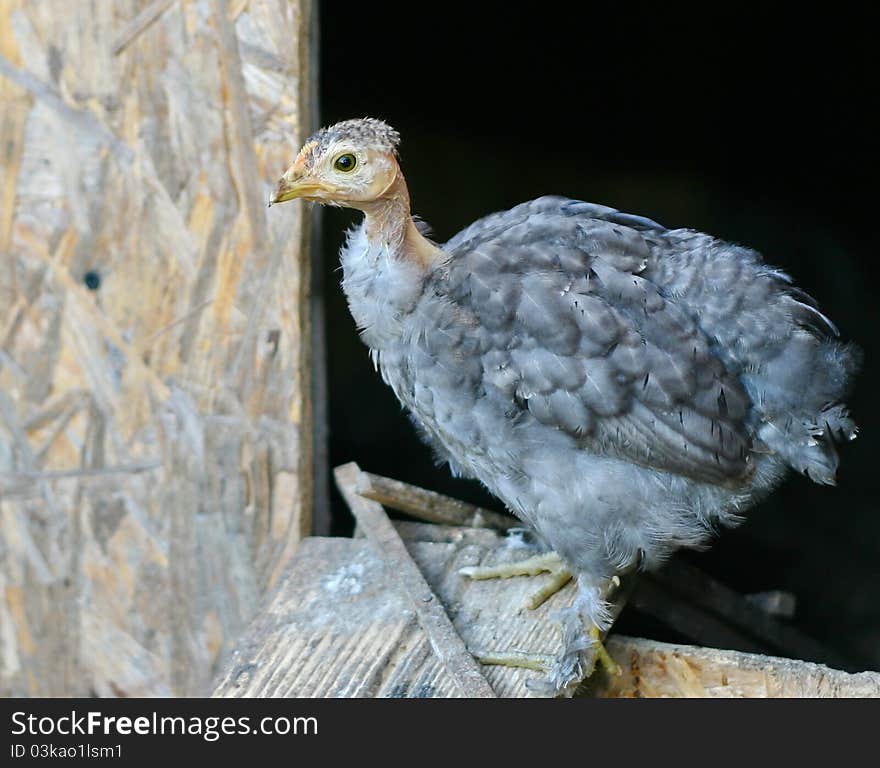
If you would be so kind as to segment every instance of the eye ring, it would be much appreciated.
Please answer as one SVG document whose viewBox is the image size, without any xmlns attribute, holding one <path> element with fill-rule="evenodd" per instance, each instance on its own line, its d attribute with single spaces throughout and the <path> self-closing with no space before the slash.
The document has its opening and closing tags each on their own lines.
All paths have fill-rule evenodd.
<svg viewBox="0 0 880 768">
<path fill-rule="evenodd" d="M 352 153 L 344 153 L 336 158 L 333 163 L 334 169 L 344 173 L 348 173 L 354 170 L 357 165 L 357 157 Z"/>
</svg>

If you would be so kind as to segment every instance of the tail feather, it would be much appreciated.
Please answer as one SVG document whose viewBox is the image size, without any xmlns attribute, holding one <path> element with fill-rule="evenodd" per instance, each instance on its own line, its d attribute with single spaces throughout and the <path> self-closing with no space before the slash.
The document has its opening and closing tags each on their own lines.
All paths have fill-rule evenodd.
<svg viewBox="0 0 880 768">
<path fill-rule="evenodd" d="M 789 466 L 797 472 L 820 484 L 832 485 L 836 484 L 836 474 L 839 462 L 838 454 L 833 441 L 824 437 L 811 434 L 808 426 L 805 422 L 781 424 L 774 421 L 767 421 L 762 424 L 758 431 L 760 450 L 778 455 L 784 459 Z"/>
<path fill-rule="evenodd" d="M 832 340 L 811 338 L 804 334 L 793 338 L 785 352 L 764 369 L 761 376 L 760 423 L 756 434 L 763 448 L 782 457 L 791 468 L 820 484 L 835 485 L 839 459 L 836 443 L 854 440 L 859 430 L 843 401 L 860 361 L 860 352 L 857 347 Z"/>
<path fill-rule="evenodd" d="M 838 442 L 853 441 L 858 435 L 858 427 L 851 417 L 847 408 L 843 403 L 825 407 L 819 414 L 817 419 L 812 423 L 807 425 L 811 434 L 816 438 L 822 440 L 832 440 Z"/>
</svg>

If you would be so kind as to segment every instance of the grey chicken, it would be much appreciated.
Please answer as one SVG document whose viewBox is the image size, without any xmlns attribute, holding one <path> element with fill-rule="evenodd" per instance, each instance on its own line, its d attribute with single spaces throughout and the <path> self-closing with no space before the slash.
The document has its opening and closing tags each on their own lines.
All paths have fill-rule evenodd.
<svg viewBox="0 0 880 768">
<path fill-rule="evenodd" d="M 745 511 L 777 486 L 790 468 L 820 484 L 833 484 L 839 459 L 834 443 L 855 438 L 857 429 L 842 401 L 857 366 L 858 350 L 837 340 L 837 328 L 783 271 L 767 265 L 756 252 L 692 230 L 666 228 L 652 220 L 598 205 L 557 197 L 543 197 L 478 220 L 442 246 L 431 242 L 411 214 L 408 190 L 397 160 L 398 133 L 379 120 L 360 118 L 324 128 L 308 140 L 279 183 L 272 203 L 298 198 L 362 210 L 365 220 L 351 231 L 341 253 L 344 293 L 372 359 L 423 435 L 455 474 L 478 479 L 562 558 L 567 569 L 556 568 L 557 585 L 574 572 L 578 581 L 577 614 L 595 634 L 609 623 L 602 583 L 636 567 L 657 568 L 676 548 L 702 546 L 720 526 L 736 525 Z M 597 647 L 585 634 L 568 630 L 569 652 L 553 672 L 554 686 L 562 689 L 576 673 L 579 652 Z M 487 570 L 474 576 L 530 572 L 527 566 L 519 571 Z"/>
</svg>

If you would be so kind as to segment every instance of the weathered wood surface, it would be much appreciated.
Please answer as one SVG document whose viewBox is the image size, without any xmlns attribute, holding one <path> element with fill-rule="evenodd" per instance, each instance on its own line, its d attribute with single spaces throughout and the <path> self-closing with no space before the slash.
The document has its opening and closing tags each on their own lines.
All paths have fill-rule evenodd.
<svg viewBox="0 0 880 768">
<path fill-rule="evenodd" d="M 408 599 L 389 575 L 368 539 L 306 538 L 290 567 L 236 649 L 219 678 L 213 695 L 240 697 L 459 697 L 462 693 L 436 655 Z M 601 671 L 580 689 L 579 695 L 614 697 L 821 697 L 880 696 L 880 673 L 847 674 L 821 665 L 754 654 L 677 645 L 612 635 L 607 642 L 608 651 L 623 671 L 618 678 Z M 521 558 L 523 552 L 489 530 L 404 522 L 395 524 L 416 563 L 445 607 L 467 645 L 553 654 L 559 649 L 559 636 L 551 615 L 573 599 L 572 586 L 535 612 L 518 610 L 538 579 L 513 579 L 491 582 L 472 582 L 458 575 L 459 568 L 478 562 Z M 499 697 L 525 697 L 534 695 L 524 683 L 540 673 L 488 666 L 483 673 Z"/>
<path fill-rule="evenodd" d="M 309 90 L 310 0 L 121 0 L 117 2 L 0 0 L 0 416 L 0 696 L 204 694 L 220 660 L 247 624 L 262 593 L 274 583 L 310 523 L 311 473 L 308 224 L 301 205 L 266 211 L 268 193 L 312 125 Z M 86 273 L 101 280 L 95 291 L 85 286 Z"/>
<path fill-rule="evenodd" d="M 352 463 L 336 468 L 334 473 L 337 484 L 345 500 L 373 548 L 383 562 L 386 582 L 392 581 L 405 596 L 431 646 L 433 653 L 443 665 L 446 673 L 462 696 L 486 698 L 495 696 L 494 690 L 489 686 L 477 663 L 454 628 L 444 608 L 407 550 L 406 545 L 379 503 L 361 496 L 358 490 L 362 474 L 356 464 Z"/>
<path fill-rule="evenodd" d="M 810 662 L 718 649 L 667 644 L 648 640 L 614 636 L 608 640 L 607 650 L 622 668 L 622 676 L 600 675 L 588 691 L 603 697 L 655 697 L 758 698 L 823 698 L 880 697 L 880 673 L 866 672 L 851 674 Z"/>
<path fill-rule="evenodd" d="M 434 650 L 407 595 L 391 575 L 369 539 L 306 538 L 276 590 L 244 636 L 217 682 L 214 695 L 244 697 L 461 697 L 462 692 Z M 551 619 L 555 612 L 572 604 L 575 589 L 570 585 L 534 612 L 520 610 L 532 590 L 549 576 L 498 581 L 472 581 L 457 573 L 461 567 L 522 558 L 524 550 L 490 530 L 409 523 L 396 523 L 409 552 L 447 612 L 464 643 L 471 648 L 526 651 L 554 656 L 560 648 L 559 626 Z M 490 665 L 482 669 L 485 678 L 499 697 L 528 697 L 536 695 L 525 686 L 538 672 Z"/>
<path fill-rule="evenodd" d="M 440 524 L 493 529 L 503 531 L 522 526 L 522 523 L 512 516 L 504 515 L 428 490 L 399 481 L 370 473 L 359 471 L 356 490 L 360 495 L 391 508 L 417 517 L 422 520 Z"/>
</svg>

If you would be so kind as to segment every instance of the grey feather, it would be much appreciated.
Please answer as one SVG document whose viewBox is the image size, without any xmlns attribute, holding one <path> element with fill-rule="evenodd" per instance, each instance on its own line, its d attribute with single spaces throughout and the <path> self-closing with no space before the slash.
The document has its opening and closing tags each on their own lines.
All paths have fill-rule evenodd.
<svg viewBox="0 0 880 768">
<path fill-rule="evenodd" d="M 386 378 L 426 438 L 457 473 L 479 479 L 587 579 L 597 579 L 638 564 L 654 568 L 677 547 L 702 545 L 717 526 L 736 524 L 744 511 L 778 484 L 789 468 L 822 483 L 833 483 L 839 457 L 834 443 L 853 439 L 857 430 L 842 401 L 858 364 L 857 350 L 836 340 L 837 328 L 786 274 L 766 265 L 756 252 L 689 230 L 669 230 L 651 220 L 583 202 L 548 196 L 478 220 L 442 246 L 446 259 L 426 276 L 413 279 L 402 259 L 373 250 L 362 229 L 353 233 L 343 254 L 344 285 L 352 311 Z"/>
</svg>

